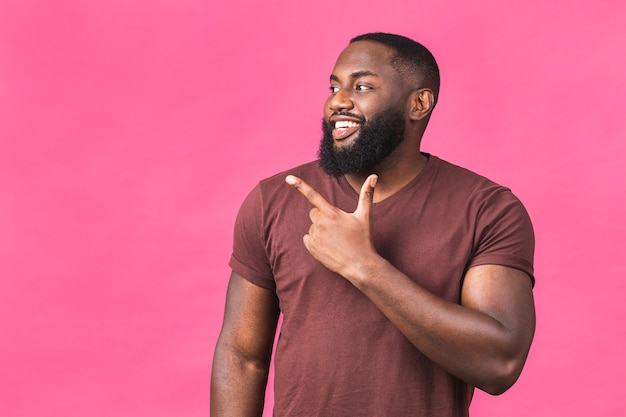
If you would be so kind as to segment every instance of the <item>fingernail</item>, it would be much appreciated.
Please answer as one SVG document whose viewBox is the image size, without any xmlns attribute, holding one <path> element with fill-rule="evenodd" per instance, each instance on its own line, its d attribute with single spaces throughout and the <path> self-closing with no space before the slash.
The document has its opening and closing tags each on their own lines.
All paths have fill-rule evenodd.
<svg viewBox="0 0 626 417">
<path fill-rule="evenodd" d="M 291 175 L 289 175 L 285 178 L 285 182 L 290 185 L 294 185 L 296 183 L 296 179 Z"/>
<path fill-rule="evenodd" d="M 370 180 L 370 185 L 373 189 L 376 186 L 378 178 L 378 176 L 373 176 Z"/>
</svg>

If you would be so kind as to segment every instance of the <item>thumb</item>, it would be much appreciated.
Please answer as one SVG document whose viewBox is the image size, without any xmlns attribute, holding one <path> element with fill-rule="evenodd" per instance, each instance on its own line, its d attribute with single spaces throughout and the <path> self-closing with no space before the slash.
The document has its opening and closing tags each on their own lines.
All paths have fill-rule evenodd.
<svg viewBox="0 0 626 417">
<path fill-rule="evenodd" d="M 371 212 L 371 208 L 373 204 L 374 191 L 378 178 L 377 174 L 370 174 L 367 178 L 361 187 L 358 204 L 356 209 L 354 215 L 358 217 L 364 217 L 369 218 Z"/>
</svg>

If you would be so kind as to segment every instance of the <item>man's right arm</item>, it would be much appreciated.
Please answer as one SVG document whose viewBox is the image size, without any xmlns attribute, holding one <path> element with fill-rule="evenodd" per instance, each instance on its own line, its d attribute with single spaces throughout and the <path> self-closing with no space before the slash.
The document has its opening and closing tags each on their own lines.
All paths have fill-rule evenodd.
<svg viewBox="0 0 626 417">
<path fill-rule="evenodd" d="M 275 292 L 256 286 L 233 271 L 228 287 L 223 326 L 216 347 L 213 362 L 211 381 L 211 407 L 210 412 L 212 417 L 237 416 L 262 416 L 267 381 L 273 344 L 279 313 L 278 302 Z"/>
</svg>

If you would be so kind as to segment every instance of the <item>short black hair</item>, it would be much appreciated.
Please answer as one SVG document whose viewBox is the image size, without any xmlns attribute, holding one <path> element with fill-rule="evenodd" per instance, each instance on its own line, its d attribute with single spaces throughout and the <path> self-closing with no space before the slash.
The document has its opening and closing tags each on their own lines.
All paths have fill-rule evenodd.
<svg viewBox="0 0 626 417">
<path fill-rule="evenodd" d="M 385 45 L 391 48 L 395 51 L 395 55 L 392 59 L 392 65 L 404 79 L 418 77 L 424 85 L 422 86 L 429 88 L 433 91 L 435 102 L 436 104 L 438 98 L 440 86 L 440 75 L 437 63 L 431 52 L 423 45 L 411 39 L 401 35 L 379 32 L 374 32 L 357 36 L 350 40 L 350 43 L 361 41 L 374 41 Z"/>
</svg>

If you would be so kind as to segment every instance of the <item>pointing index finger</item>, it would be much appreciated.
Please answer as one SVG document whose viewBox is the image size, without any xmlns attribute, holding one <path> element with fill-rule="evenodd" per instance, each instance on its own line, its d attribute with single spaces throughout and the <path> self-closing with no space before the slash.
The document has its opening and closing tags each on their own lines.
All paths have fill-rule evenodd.
<svg viewBox="0 0 626 417">
<path fill-rule="evenodd" d="M 289 175 L 285 178 L 285 182 L 297 190 L 305 197 L 309 200 L 311 204 L 320 209 L 333 208 L 331 207 L 335 207 L 331 204 L 320 194 L 307 183 L 301 179 L 293 175 Z"/>
</svg>

